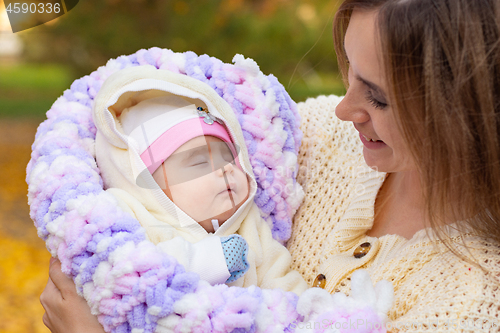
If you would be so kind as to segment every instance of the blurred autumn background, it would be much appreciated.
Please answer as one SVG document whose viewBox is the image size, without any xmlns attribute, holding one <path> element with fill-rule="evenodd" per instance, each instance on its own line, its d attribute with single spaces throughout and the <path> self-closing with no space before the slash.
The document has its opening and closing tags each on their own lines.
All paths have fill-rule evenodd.
<svg viewBox="0 0 500 333">
<path fill-rule="evenodd" d="M 265 74 L 274 73 L 296 102 L 322 94 L 343 94 L 344 90 L 338 74 L 331 36 L 332 19 L 340 0 L 82 0 L 68 13 L 47 23 L 14 34 L 11 29 L 3 0 L 0 0 L 0 279 L 0 332 L 49 332 L 42 323 L 43 310 L 38 298 L 46 283 L 49 257 L 43 241 L 39 239 L 29 215 L 25 169 L 30 157 L 31 147 L 38 124 L 45 119 L 45 113 L 72 81 L 95 70 L 109 59 L 155 46 L 181 52 L 190 50 L 200 54 L 208 54 L 229 63 L 236 52 L 255 59 Z M 29 18 L 35 25 L 37 18 Z"/>
</svg>

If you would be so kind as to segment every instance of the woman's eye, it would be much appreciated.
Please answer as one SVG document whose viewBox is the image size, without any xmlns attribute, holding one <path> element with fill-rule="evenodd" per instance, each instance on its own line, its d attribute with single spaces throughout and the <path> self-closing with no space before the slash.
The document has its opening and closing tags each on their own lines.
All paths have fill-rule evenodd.
<svg viewBox="0 0 500 333">
<path fill-rule="evenodd" d="M 369 90 L 368 90 L 365 97 L 366 97 L 367 100 L 374 108 L 379 109 L 383 109 L 387 107 L 387 104 L 380 101 L 373 97 L 372 92 Z"/>
</svg>

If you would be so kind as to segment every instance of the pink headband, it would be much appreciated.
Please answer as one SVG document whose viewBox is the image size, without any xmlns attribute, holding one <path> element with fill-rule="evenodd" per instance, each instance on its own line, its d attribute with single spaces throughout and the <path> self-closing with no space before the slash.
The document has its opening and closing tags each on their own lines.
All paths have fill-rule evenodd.
<svg viewBox="0 0 500 333">
<path fill-rule="evenodd" d="M 219 138 L 225 142 L 233 143 L 225 127 L 217 122 L 210 124 L 205 123 L 203 116 L 186 120 L 172 127 L 166 131 L 153 142 L 140 156 L 152 175 L 162 163 L 181 146 L 188 141 L 196 137 L 209 135 Z M 237 153 L 233 145 L 229 145 L 238 166 L 241 168 L 238 160 Z"/>
</svg>

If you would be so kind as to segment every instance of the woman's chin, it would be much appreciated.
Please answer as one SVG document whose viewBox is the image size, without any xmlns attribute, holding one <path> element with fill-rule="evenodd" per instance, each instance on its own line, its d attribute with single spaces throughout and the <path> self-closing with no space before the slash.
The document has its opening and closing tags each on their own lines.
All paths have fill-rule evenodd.
<svg viewBox="0 0 500 333">
<path fill-rule="evenodd" d="M 405 151 L 402 154 L 401 150 L 398 151 L 386 145 L 383 149 L 370 149 L 366 147 L 363 148 L 363 154 L 365 162 L 370 168 L 378 172 L 391 173 L 399 172 L 410 171 L 416 170 L 416 164 L 414 160 L 410 154 Z"/>
<path fill-rule="evenodd" d="M 412 164 L 401 161 L 395 161 L 391 159 L 374 158 L 371 156 L 364 155 L 365 157 L 365 163 L 373 170 L 378 172 L 387 173 L 391 173 L 408 171 L 415 170 Z"/>
<path fill-rule="evenodd" d="M 364 150 L 364 159 L 366 164 L 372 169 L 379 172 L 395 172 L 394 168 L 390 166 L 390 163 L 388 163 L 387 159 L 381 158 L 379 156 L 375 156 L 370 152 L 365 152 Z"/>
</svg>

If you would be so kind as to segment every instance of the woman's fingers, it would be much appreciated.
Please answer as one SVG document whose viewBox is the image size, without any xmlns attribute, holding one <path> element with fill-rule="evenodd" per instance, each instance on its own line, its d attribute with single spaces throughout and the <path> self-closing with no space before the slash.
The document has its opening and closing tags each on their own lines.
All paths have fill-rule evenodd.
<svg viewBox="0 0 500 333">
<path fill-rule="evenodd" d="M 52 317 L 57 314 L 58 309 L 62 304 L 62 296 L 60 291 L 53 281 L 51 276 L 59 277 L 57 273 L 57 269 L 62 273 L 60 270 L 60 263 L 56 258 L 51 258 L 49 265 L 49 277 L 46 285 L 40 296 L 40 302 L 45 311 L 42 320 L 45 326 L 51 330 L 51 332 L 57 332 L 54 327 Z"/>
<path fill-rule="evenodd" d="M 49 269 L 49 278 L 46 286 L 40 297 L 40 301 L 45 310 L 43 318 L 43 323 L 50 329 L 52 333 L 103 333 L 104 331 L 97 318 L 91 314 L 90 309 L 86 301 L 77 294 L 74 282 L 61 271 L 61 263 L 56 259 L 51 259 Z"/>
<path fill-rule="evenodd" d="M 53 332 L 53 327 L 50 314 L 51 315 L 55 313 L 51 309 L 58 306 L 55 304 L 59 303 L 62 298 L 59 291 L 52 281 L 50 277 L 49 277 L 48 281 L 40 297 L 40 302 L 45 311 L 45 312 L 42 318 L 44 325 L 48 328 Z"/>
<path fill-rule="evenodd" d="M 62 272 L 61 267 L 61 263 L 58 259 L 51 258 L 49 269 L 49 278 L 53 283 L 60 293 L 62 298 L 65 299 L 69 295 L 76 294 L 76 288 L 74 283 L 72 279 L 68 277 Z"/>
<path fill-rule="evenodd" d="M 50 321 L 49 323 L 48 317 L 46 312 L 45 312 L 42 318 L 42 321 L 45 326 L 50 330 L 52 331 Z"/>
<path fill-rule="evenodd" d="M 40 296 L 40 301 L 45 310 L 45 306 L 50 302 L 49 298 L 60 297 L 60 293 L 59 291 L 52 281 L 50 277 L 49 277 L 48 281 L 45 287 Z"/>
</svg>

